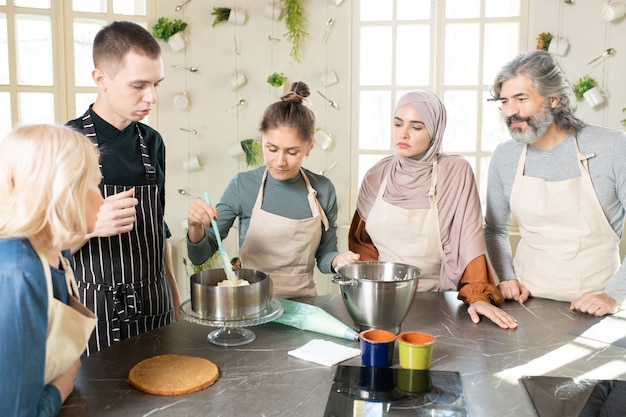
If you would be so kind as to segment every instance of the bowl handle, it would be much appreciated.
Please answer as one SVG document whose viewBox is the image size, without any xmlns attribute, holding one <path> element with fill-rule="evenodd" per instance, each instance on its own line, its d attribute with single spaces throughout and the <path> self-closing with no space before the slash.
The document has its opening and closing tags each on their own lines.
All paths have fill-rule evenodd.
<svg viewBox="0 0 626 417">
<path fill-rule="evenodd" d="M 348 278 L 343 276 L 339 274 L 337 274 L 332 277 L 331 281 L 341 286 L 355 286 L 359 284 L 354 280 L 352 278 Z"/>
</svg>

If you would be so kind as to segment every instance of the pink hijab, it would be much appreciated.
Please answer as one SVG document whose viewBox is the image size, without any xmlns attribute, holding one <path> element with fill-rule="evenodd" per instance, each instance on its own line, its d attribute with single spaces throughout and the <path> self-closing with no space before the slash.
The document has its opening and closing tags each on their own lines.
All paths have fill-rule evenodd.
<svg viewBox="0 0 626 417">
<path fill-rule="evenodd" d="M 419 90 L 405 94 L 399 99 L 394 112 L 394 117 L 400 107 L 410 104 L 420 116 L 431 138 L 431 144 L 425 152 L 412 158 L 407 158 L 396 155 L 386 157 L 368 170 L 363 180 L 357 202 L 357 210 L 360 216 L 365 222 L 375 201 L 382 182 L 387 177 L 387 183 L 383 198 L 388 203 L 406 209 L 419 209 L 430 207 L 428 193 L 431 185 L 433 162 L 436 157 L 439 165 L 436 189 L 440 228 L 444 256 L 439 279 L 439 290 L 457 290 L 459 282 L 467 265 L 478 256 L 485 254 L 485 246 L 482 228 L 483 221 L 479 198 L 473 173 L 467 161 L 460 156 L 440 154 L 440 149 L 446 125 L 446 110 L 440 99 L 429 91 Z"/>
</svg>

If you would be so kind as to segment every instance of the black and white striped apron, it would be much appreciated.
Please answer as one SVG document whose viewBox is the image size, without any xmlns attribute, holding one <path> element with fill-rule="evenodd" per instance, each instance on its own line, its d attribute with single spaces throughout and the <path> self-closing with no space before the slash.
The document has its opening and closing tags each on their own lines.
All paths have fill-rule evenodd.
<svg viewBox="0 0 626 417">
<path fill-rule="evenodd" d="M 165 276 L 163 254 L 165 234 L 163 209 L 160 203 L 155 169 L 151 162 L 142 134 L 136 124 L 148 185 L 128 186 L 101 184 L 103 198 L 134 188 L 137 200 L 135 225 L 130 232 L 114 236 L 90 239 L 74 256 L 76 267 L 75 274 L 82 303 L 95 312 L 98 322 L 87 346 L 87 355 L 125 339 L 174 322 L 173 304 L 171 290 Z M 98 147 L 95 129 L 89 111 L 82 116 L 84 133 Z"/>
</svg>

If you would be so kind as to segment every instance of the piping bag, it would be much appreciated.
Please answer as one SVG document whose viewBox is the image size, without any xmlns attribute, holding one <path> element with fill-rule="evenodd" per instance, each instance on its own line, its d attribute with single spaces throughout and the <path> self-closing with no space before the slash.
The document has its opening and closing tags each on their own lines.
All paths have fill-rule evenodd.
<svg viewBox="0 0 626 417">
<path fill-rule="evenodd" d="M 283 306 L 284 310 L 282 315 L 273 321 L 279 323 L 300 329 L 354 341 L 358 340 L 358 333 L 353 329 L 349 327 L 319 307 L 308 304 L 280 298 L 276 298 Z"/>
</svg>

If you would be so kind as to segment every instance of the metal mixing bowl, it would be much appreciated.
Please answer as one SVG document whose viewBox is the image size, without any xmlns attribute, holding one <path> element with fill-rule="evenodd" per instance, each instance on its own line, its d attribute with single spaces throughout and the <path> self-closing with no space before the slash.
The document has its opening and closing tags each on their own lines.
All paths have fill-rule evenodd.
<svg viewBox="0 0 626 417">
<path fill-rule="evenodd" d="M 213 320 L 241 320 L 263 311 L 271 300 L 271 287 L 269 277 L 264 273 L 256 270 L 241 268 L 234 271 L 238 278 L 248 281 L 250 285 L 231 287 L 218 287 L 218 283 L 228 279 L 224 270 L 220 268 L 207 270 L 194 274 L 190 277 L 191 291 L 191 308 L 202 318 Z"/>
<path fill-rule="evenodd" d="M 419 281 L 420 269 L 414 266 L 399 263 L 372 261 L 361 261 L 339 267 L 332 281 L 340 286 L 344 304 L 354 323 L 356 332 L 374 328 L 388 330 L 396 334 L 400 332 L 401 324 L 411 307 Z"/>
</svg>

